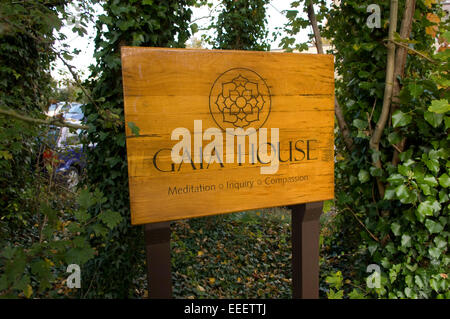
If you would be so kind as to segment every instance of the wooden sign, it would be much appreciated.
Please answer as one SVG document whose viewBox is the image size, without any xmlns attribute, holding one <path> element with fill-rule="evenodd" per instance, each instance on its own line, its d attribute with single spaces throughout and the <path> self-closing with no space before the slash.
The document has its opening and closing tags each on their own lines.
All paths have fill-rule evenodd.
<svg viewBox="0 0 450 319">
<path fill-rule="evenodd" d="M 334 69 L 332 55 L 209 50 L 122 47 L 122 62 L 130 197 L 132 224 L 143 224 L 277 206 L 282 206 L 326 200 L 334 198 Z"/>
</svg>

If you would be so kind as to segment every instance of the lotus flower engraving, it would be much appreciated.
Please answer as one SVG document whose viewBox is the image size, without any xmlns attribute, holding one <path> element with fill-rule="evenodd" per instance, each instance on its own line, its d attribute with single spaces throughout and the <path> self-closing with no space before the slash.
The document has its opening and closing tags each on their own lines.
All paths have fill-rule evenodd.
<svg viewBox="0 0 450 319">
<path fill-rule="evenodd" d="M 210 110 L 217 124 L 223 128 L 229 127 L 234 128 L 240 128 L 253 127 L 258 128 L 264 123 L 268 116 L 270 111 L 270 95 L 268 87 L 262 78 L 255 72 L 251 70 L 242 68 L 236 68 L 228 71 L 221 75 L 215 82 L 211 91 L 210 100 Z"/>
<path fill-rule="evenodd" d="M 265 102 L 264 97 L 258 92 L 258 84 L 251 82 L 240 74 L 230 82 L 222 83 L 222 92 L 217 96 L 216 104 L 223 115 L 223 121 L 231 123 L 236 127 L 240 127 L 243 128 L 247 126 L 252 122 L 259 120 L 259 114 L 263 107 Z"/>
</svg>

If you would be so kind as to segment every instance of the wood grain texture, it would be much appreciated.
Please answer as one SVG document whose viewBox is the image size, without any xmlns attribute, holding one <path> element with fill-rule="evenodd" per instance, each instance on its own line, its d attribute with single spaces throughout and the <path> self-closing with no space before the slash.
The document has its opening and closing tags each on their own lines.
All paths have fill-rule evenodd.
<svg viewBox="0 0 450 319">
<path fill-rule="evenodd" d="M 132 225 L 212 215 L 246 210 L 327 200 L 334 198 L 334 76 L 333 57 L 329 55 L 235 51 L 122 47 L 122 66 L 126 123 L 133 122 L 140 130 L 139 136 L 134 136 L 126 124 L 128 166 Z M 283 161 L 275 174 L 261 174 L 261 167 L 269 166 L 260 162 L 250 163 L 251 152 L 247 137 L 243 155 L 244 163 L 189 163 L 173 164 L 169 150 L 179 141 L 171 140 L 172 130 L 182 127 L 191 131 L 191 142 L 194 147 L 194 120 L 202 120 L 203 134 L 207 128 L 221 128 L 224 141 L 227 135 L 223 129 L 240 127 L 268 128 L 268 142 L 272 141 L 270 128 L 279 128 L 279 158 Z M 223 156 L 239 153 L 235 142 L 234 148 L 227 149 L 224 144 Z M 203 140 L 202 149 L 210 142 Z"/>
</svg>

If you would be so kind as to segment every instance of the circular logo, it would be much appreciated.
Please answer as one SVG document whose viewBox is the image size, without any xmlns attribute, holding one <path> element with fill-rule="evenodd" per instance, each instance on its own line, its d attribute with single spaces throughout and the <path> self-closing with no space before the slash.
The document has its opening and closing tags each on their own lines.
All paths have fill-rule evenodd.
<svg viewBox="0 0 450 319">
<path fill-rule="evenodd" d="M 251 127 L 257 129 L 261 127 L 266 121 L 270 113 L 271 105 L 271 97 L 269 88 L 263 78 L 258 74 L 250 69 L 242 68 L 233 68 L 221 74 L 215 81 L 210 91 L 209 102 L 210 112 L 214 120 L 219 127 L 224 130 L 228 128 L 239 128 L 246 129 Z"/>
</svg>

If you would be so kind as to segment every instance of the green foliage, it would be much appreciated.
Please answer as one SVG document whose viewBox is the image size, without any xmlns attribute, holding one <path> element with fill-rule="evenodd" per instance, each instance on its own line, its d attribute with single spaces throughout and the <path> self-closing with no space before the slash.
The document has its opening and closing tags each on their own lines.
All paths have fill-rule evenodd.
<svg viewBox="0 0 450 319">
<path fill-rule="evenodd" d="M 134 122 L 128 122 L 128 126 L 132 132 L 135 136 L 139 136 L 140 128 L 136 126 Z"/>
<path fill-rule="evenodd" d="M 14 296 L 20 293 L 26 297 L 33 296 L 33 273 L 25 273 L 36 252 L 29 253 L 25 248 L 41 249 L 38 244 L 31 246 L 38 229 L 32 226 L 38 222 L 39 213 L 46 213 L 36 208 L 41 206 L 34 197 L 39 190 L 35 184 L 36 174 L 33 165 L 38 152 L 35 142 L 39 132 L 37 127 L 18 121 L 0 115 L 0 245 L 1 249 L 0 266 L 0 297 Z M 0 108 L 6 107 L 28 113 L 42 118 L 42 110 L 46 108 L 48 102 L 46 96 L 50 91 L 50 78 L 47 72 L 53 57 L 47 52 L 48 43 L 54 40 L 52 34 L 53 28 L 58 27 L 57 7 L 40 5 L 35 0 L 23 5 L 4 0 L 0 5 Z M 33 272 L 42 277 L 42 290 L 49 286 L 47 267 L 43 267 L 43 258 L 38 257 L 33 264 Z M 48 41 L 41 41 L 44 36 Z"/>
<path fill-rule="evenodd" d="M 296 43 L 296 39 L 295 37 L 300 31 L 309 27 L 310 23 L 306 15 L 308 11 L 307 5 L 309 0 L 304 0 L 300 1 L 295 1 L 291 2 L 291 8 L 285 12 L 286 18 L 288 19 L 288 23 L 284 27 L 284 32 L 288 35 L 281 39 L 280 44 L 285 51 L 290 52 L 294 50 L 298 50 L 300 52 L 308 49 L 308 44 L 311 42 L 306 42 Z M 320 10 L 316 13 L 319 24 L 318 26 L 321 31 L 323 26 L 320 23 L 323 19 L 327 13 L 327 1 L 323 0 L 315 0 L 314 3 Z M 315 37 L 311 32 L 308 37 L 310 41 Z"/>
<path fill-rule="evenodd" d="M 24 5 L 7 1 L 3 1 L 0 6 L 0 106 L 31 114 L 36 117 L 42 117 L 42 111 L 46 109 L 48 102 L 47 97 L 51 89 L 50 77 L 47 71 L 54 58 L 47 50 L 48 46 L 53 41 L 52 30 L 61 26 L 57 17 L 58 11 L 55 7 L 39 5 L 37 1 L 31 1 Z M 0 151 L 2 155 L 0 159 L 0 209 L 3 214 L 10 214 L 17 211 L 26 211 L 28 202 L 24 201 L 22 196 L 23 190 L 27 191 L 32 181 L 32 163 L 37 151 L 34 141 L 39 132 L 36 127 L 0 115 Z M 40 39 L 46 37 L 46 42 Z"/>
<path fill-rule="evenodd" d="M 83 287 L 83 294 L 88 297 L 107 298 L 125 298 L 134 296 L 138 278 L 145 272 L 145 259 L 142 227 L 131 226 L 130 219 L 127 166 L 125 142 L 125 124 L 124 120 L 120 47 L 125 45 L 134 46 L 182 47 L 189 36 L 189 24 L 191 12 L 188 6 L 192 1 L 158 1 L 117 0 L 101 2 L 105 13 L 100 15 L 96 23 L 97 33 L 95 40 L 96 48 L 95 52 L 96 64 L 91 67 L 91 80 L 87 85 L 91 92 L 94 102 L 84 106 L 86 120 L 91 128 L 87 131 L 86 142 L 97 145 L 88 152 L 88 184 L 94 185 L 106 195 L 105 211 L 113 211 L 118 213 L 103 215 L 97 210 L 89 211 L 93 216 L 97 216 L 109 226 L 117 226 L 114 231 L 108 232 L 108 238 L 105 242 L 93 237 L 92 245 L 101 247 L 98 256 L 88 262 L 84 276 L 92 288 L 87 292 L 88 287 Z M 139 132 L 138 128 L 131 124 L 131 128 L 135 134 Z M 104 229 L 98 229 L 99 234 Z"/>
<path fill-rule="evenodd" d="M 331 298 L 450 298 L 448 273 L 450 258 L 448 251 L 450 214 L 450 172 L 448 131 L 450 126 L 448 62 L 450 50 L 444 48 L 434 53 L 435 34 L 449 42 L 448 22 L 435 29 L 429 14 L 442 15 L 439 5 L 433 1 L 418 0 L 411 39 L 395 39 L 411 47 L 404 76 L 400 79 L 401 89 L 381 138 L 379 151 L 371 151 L 369 141 L 380 115 L 385 85 L 386 63 L 386 42 L 389 8 L 388 2 L 381 3 L 382 28 L 369 29 L 366 24 L 368 1 L 342 1 L 342 5 L 329 8 L 324 0 L 314 0 L 318 22 L 324 38 L 333 42 L 337 70 L 336 95 L 343 110 L 355 147 L 347 150 L 340 135 L 336 136 L 336 200 L 326 202 L 321 239 L 321 296 Z M 88 186 L 76 193 L 68 192 L 56 178 L 52 161 L 42 164 L 43 137 L 48 134 L 47 129 L 0 116 L 0 297 L 42 298 L 63 296 L 120 298 L 138 296 L 145 273 L 142 227 L 130 227 L 128 184 L 126 159 L 120 57 L 120 47 L 124 45 L 182 47 L 190 34 L 199 28 L 194 24 L 189 25 L 191 0 L 173 1 L 114 0 L 100 1 L 106 13 L 98 17 L 95 56 L 97 63 L 91 67 L 91 80 L 86 83 L 93 99 L 84 108 L 89 129 L 85 137 L 86 146 L 90 145 L 88 157 Z M 289 226 L 281 220 L 258 220 L 247 213 L 227 216 L 219 224 L 214 217 L 175 223 L 173 235 L 175 295 L 179 297 L 289 297 Z M 65 39 L 59 28 L 70 21 L 78 35 L 86 35 L 86 22 L 90 17 L 90 1 L 81 1 L 81 14 L 75 17 L 67 12 L 68 1 L 35 1 L 2 1 L 0 5 L 0 107 L 8 107 L 38 118 L 43 117 L 51 92 L 50 66 L 57 56 L 69 61 L 76 52 L 69 52 L 65 45 L 59 53 L 53 48 L 54 41 Z M 215 48 L 268 50 L 265 12 L 266 0 L 227 0 L 222 2 L 222 11 L 211 27 L 217 30 L 216 38 L 209 39 Z M 286 49 L 305 49 L 305 43 L 296 44 L 294 35 L 310 24 L 303 16 L 306 11 L 305 1 L 294 1 L 286 15 L 290 23 L 285 28 L 289 35 L 281 42 Z M 65 284 L 67 264 L 82 265 L 82 290 L 69 290 Z M 366 268 L 370 264 L 380 265 L 380 287 L 369 288 Z M 139 135 L 139 128 L 131 122 L 127 124 L 135 135 Z M 405 1 L 400 0 L 400 22 Z M 395 150 L 404 145 L 396 161 Z M 380 167 L 371 164 L 380 160 Z M 385 194 L 378 190 L 381 183 Z"/>
<path fill-rule="evenodd" d="M 328 274 L 328 284 L 321 287 L 329 298 L 356 297 L 401 298 L 450 298 L 448 273 L 450 258 L 448 251 L 450 212 L 448 192 L 450 163 L 448 134 L 449 124 L 449 102 L 448 80 L 449 50 L 442 49 L 437 53 L 433 52 L 435 40 L 430 29 L 433 25 L 428 14 L 443 15 L 439 5 L 417 0 L 411 39 L 401 39 L 416 51 L 409 51 L 404 76 L 400 79 L 401 89 L 381 138 L 379 152 L 371 151 L 369 141 L 381 113 L 385 83 L 387 51 L 385 45 L 389 23 L 389 1 L 381 2 L 381 28 L 369 29 L 366 24 L 367 15 L 366 8 L 372 1 L 342 1 L 339 7 L 326 8 L 321 1 L 314 1 L 319 12 L 318 19 L 327 18 L 327 27 L 322 29 L 322 36 L 331 40 L 336 59 L 335 64 L 338 75 L 336 82 L 336 94 L 347 121 L 354 144 L 352 151 L 347 149 L 340 134 L 336 136 L 337 162 L 335 167 L 336 187 L 336 197 L 335 204 L 338 214 L 333 220 L 334 225 L 324 241 L 326 249 L 322 266 Z M 381 269 L 381 286 L 377 288 L 366 287 L 366 267 L 370 264 L 378 264 Z M 307 21 L 298 20 L 294 14 L 287 12 L 291 17 L 289 26 L 294 32 L 307 25 Z M 438 37 L 448 35 L 448 22 L 439 26 Z M 403 140 L 404 148 L 396 162 L 394 153 Z M 399 21 L 401 21 L 405 1 L 399 1 Z M 380 182 L 386 188 L 383 197 L 378 190 Z M 372 165 L 379 159 L 382 167 Z M 286 43 L 295 46 L 287 37 Z M 342 278 L 349 278 L 347 283 Z"/>
<path fill-rule="evenodd" d="M 55 298 L 65 296 L 77 296 L 77 291 L 68 288 L 65 281 L 69 274 L 66 271 L 67 265 L 76 264 L 81 267 L 97 253 L 97 249 L 89 244 L 88 238 L 96 238 L 100 240 L 106 240 L 107 231 L 98 231 L 107 228 L 112 229 L 122 220 L 118 213 L 107 211 L 93 218 L 87 211 L 95 207 L 102 212 L 102 204 L 106 200 L 100 191 L 91 192 L 82 190 L 78 199 L 79 206 L 75 203 L 76 195 L 58 191 L 59 185 L 50 182 L 39 190 L 38 208 L 34 220 L 23 220 L 27 227 L 22 229 L 17 233 L 9 226 L 9 222 L 14 221 L 14 216 L 4 216 L 0 225 L 6 231 L 3 235 L 8 235 L 20 241 L 2 243 L 3 250 L 0 254 L 0 268 L 3 272 L 0 276 L 0 298 L 12 298 L 19 297 L 34 298 L 38 297 Z"/>
<path fill-rule="evenodd" d="M 291 298 L 291 267 L 290 220 L 289 215 L 284 212 L 278 213 L 246 212 L 216 217 L 221 219 L 219 224 L 213 217 L 191 219 L 187 221 L 178 221 L 172 224 L 172 268 L 174 279 L 174 298 Z"/>
<path fill-rule="evenodd" d="M 223 0 L 221 3 L 221 11 L 216 19 L 211 26 L 217 33 L 213 39 L 208 39 L 208 42 L 213 45 L 213 48 L 218 49 L 247 50 L 270 50 L 270 45 L 267 40 L 268 32 L 266 29 L 266 6 L 270 2 L 267 0 Z"/>
<path fill-rule="evenodd" d="M 120 222 L 116 212 L 103 212 L 102 205 L 106 200 L 100 191 L 91 192 L 83 189 L 77 202 L 77 194 L 67 190 L 59 175 L 55 174 L 55 161 L 43 157 L 43 149 L 49 149 L 49 127 L 32 124 L 0 116 L 0 248 L 0 298 L 32 298 L 74 296 L 76 292 L 67 288 L 65 282 L 67 265 L 74 263 L 82 266 L 97 253 L 97 249 L 89 244 L 89 238 L 104 238 L 107 233 L 101 229 L 111 229 Z M 53 83 L 49 73 L 51 64 L 59 54 L 70 60 L 71 56 L 64 45 L 58 52 L 53 46 L 54 42 L 66 38 L 58 30 L 69 20 L 77 24 L 72 28 L 81 35 L 85 33 L 83 26 L 89 17 L 89 4 L 85 1 L 81 3 L 82 13 L 76 18 L 66 12 L 68 1 L 25 1 L 2 1 L 0 5 L 0 106 L 16 110 L 36 118 L 44 118 L 43 111 L 47 109 Z M 97 217 L 92 217 L 88 211 L 94 208 L 102 213 Z"/>
</svg>

